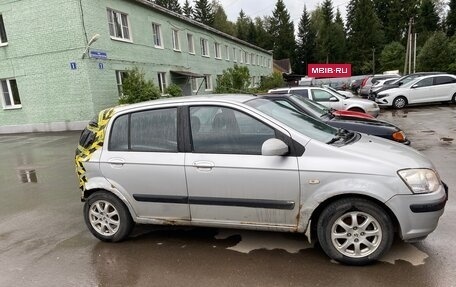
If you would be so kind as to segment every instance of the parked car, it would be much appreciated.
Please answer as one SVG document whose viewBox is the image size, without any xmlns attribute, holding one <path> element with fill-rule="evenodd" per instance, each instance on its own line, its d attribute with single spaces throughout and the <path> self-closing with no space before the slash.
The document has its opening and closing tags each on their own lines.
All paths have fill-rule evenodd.
<svg viewBox="0 0 456 287">
<path fill-rule="evenodd" d="M 394 79 L 400 78 L 400 75 L 396 74 L 377 74 L 377 75 L 366 77 L 363 81 L 360 88 L 360 91 L 359 96 L 367 98 L 369 94 L 369 92 L 373 84 L 374 84 L 379 80 L 396 78 Z"/>
<path fill-rule="evenodd" d="M 404 241 L 416 241 L 424 238 L 435 229 L 444 210 L 448 191 L 431 162 L 423 155 L 407 146 L 373 136 L 337 129 L 271 100 L 250 95 L 214 95 L 216 96 L 169 98 L 112 108 L 101 112 L 81 134 L 75 160 L 84 204 L 84 217 L 87 227 L 94 236 L 103 241 L 117 242 L 127 238 L 135 223 L 221 227 L 306 233 L 309 239 L 317 240 L 326 254 L 333 259 L 346 264 L 360 265 L 367 264 L 383 256 L 389 250 L 396 232 Z"/>
<path fill-rule="evenodd" d="M 324 88 L 332 91 L 343 95 L 350 98 L 355 96 L 351 91 L 347 90 L 341 90 L 331 87 L 332 86 L 323 85 L 322 87 Z"/>
<path fill-rule="evenodd" d="M 394 88 L 399 87 L 402 85 L 407 83 L 417 78 L 422 76 L 431 75 L 443 74 L 445 73 L 437 72 L 419 72 L 417 73 L 409 74 L 397 79 L 395 79 L 391 82 L 387 83 L 385 82 L 382 86 L 374 88 L 373 86 L 369 94 L 369 99 L 374 100 L 375 100 L 377 94 L 383 91 Z"/>
<path fill-rule="evenodd" d="M 362 81 L 363 83 L 364 78 L 359 78 L 357 79 L 353 79 L 351 82 L 349 87 L 352 92 L 358 95 L 359 95 L 361 87 Z"/>
<path fill-rule="evenodd" d="M 410 104 L 415 104 L 435 102 L 446 102 L 450 101 L 456 104 L 456 76 L 449 74 L 440 74 L 436 75 L 424 76 L 415 79 L 399 87 L 383 91 L 377 94 L 376 101 L 380 106 L 392 106 L 395 108 L 400 109 L 405 107 Z"/>
<path fill-rule="evenodd" d="M 375 117 L 377 117 L 380 111 L 380 109 L 376 103 L 365 99 L 354 98 L 350 98 L 341 94 L 334 90 L 329 90 L 324 88 L 318 87 L 292 87 L 290 88 L 282 88 L 272 89 L 268 91 L 268 93 L 293 94 L 302 96 L 319 103 L 327 107 L 332 108 L 338 110 L 345 110 L 361 112 L 367 113 Z"/>
<path fill-rule="evenodd" d="M 270 94 L 262 96 L 287 106 L 292 107 L 298 111 L 304 113 L 309 116 L 322 121 L 331 126 L 348 130 L 355 131 L 377 136 L 391 140 L 408 145 L 411 143 L 406 137 L 404 132 L 399 128 L 390 123 L 374 119 L 369 119 L 343 115 L 336 116 L 331 110 L 320 104 L 303 97 L 294 95 L 274 94 Z"/>
</svg>

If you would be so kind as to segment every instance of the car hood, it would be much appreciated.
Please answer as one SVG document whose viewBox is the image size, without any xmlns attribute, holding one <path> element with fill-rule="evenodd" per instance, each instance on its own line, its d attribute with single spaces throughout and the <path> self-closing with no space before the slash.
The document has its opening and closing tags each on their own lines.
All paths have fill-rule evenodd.
<svg viewBox="0 0 456 287">
<path fill-rule="evenodd" d="M 332 112 L 333 115 L 342 119 L 374 119 L 376 118 L 371 115 L 366 113 L 352 111 L 342 110 L 338 110 Z"/>
<path fill-rule="evenodd" d="M 405 88 L 397 87 L 395 88 L 393 88 L 379 92 L 378 94 L 381 95 L 385 94 L 394 93 L 402 92 L 408 89 Z"/>
<path fill-rule="evenodd" d="M 396 128 L 393 124 L 383 121 L 374 119 L 358 118 L 337 117 L 336 117 L 331 120 L 336 121 L 341 123 L 360 124 L 368 126 L 375 126 L 377 127 L 382 126 L 387 127 Z"/>
<path fill-rule="evenodd" d="M 304 168 L 324 172 L 349 173 L 385 176 L 397 176 L 397 170 L 413 168 L 427 168 L 435 170 L 433 164 L 422 154 L 416 150 L 405 145 L 381 138 L 364 134 L 360 134 L 360 139 L 352 143 L 342 146 L 329 145 L 324 143 L 312 140 L 307 144 L 303 162 Z"/>
</svg>

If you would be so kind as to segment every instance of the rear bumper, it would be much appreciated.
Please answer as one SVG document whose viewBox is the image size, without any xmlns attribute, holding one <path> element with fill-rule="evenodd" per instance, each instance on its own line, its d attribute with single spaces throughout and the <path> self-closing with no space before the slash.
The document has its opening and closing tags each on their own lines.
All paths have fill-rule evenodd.
<svg viewBox="0 0 456 287">
<path fill-rule="evenodd" d="M 416 239 L 423 238 L 432 232 L 437 227 L 440 216 L 443 214 L 445 205 L 448 198 L 448 187 L 444 182 L 438 191 L 428 194 L 397 195 L 391 198 L 386 204 L 393 212 L 395 214 L 400 226 L 400 235 L 403 240 L 408 241 L 412 241 Z"/>
</svg>

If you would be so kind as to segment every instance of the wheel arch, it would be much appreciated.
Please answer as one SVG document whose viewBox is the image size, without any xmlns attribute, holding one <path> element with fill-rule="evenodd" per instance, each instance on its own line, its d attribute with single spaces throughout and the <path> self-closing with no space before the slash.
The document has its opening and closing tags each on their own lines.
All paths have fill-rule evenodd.
<svg viewBox="0 0 456 287">
<path fill-rule="evenodd" d="M 342 199 L 353 198 L 358 198 L 368 200 L 376 204 L 385 211 L 391 220 L 393 224 L 393 228 L 396 233 L 400 231 L 400 226 L 399 222 L 397 218 L 391 209 L 385 204 L 381 201 L 373 197 L 365 195 L 353 193 L 349 193 L 347 194 L 341 194 L 330 197 L 326 199 L 322 202 L 315 208 L 310 217 L 310 226 L 307 227 L 310 228 L 310 232 L 311 238 L 308 239 L 314 241 L 317 235 L 317 225 L 318 219 L 325 208 L 334 202 Z"/>
</svg>

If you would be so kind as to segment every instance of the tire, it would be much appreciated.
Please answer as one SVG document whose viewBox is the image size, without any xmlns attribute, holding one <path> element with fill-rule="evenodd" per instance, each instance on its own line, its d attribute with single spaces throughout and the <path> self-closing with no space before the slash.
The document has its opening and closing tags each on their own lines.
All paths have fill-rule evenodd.
<svg viewBox="0 0 456 287">
<path fill-rule="evenodd" d="M 384 255 L 391 247 L 394 237 L 394 231 L 391 219 L 384 209 L 369 200 L 358 198 L 346 198 L 334 202 L 328 205 L 323 211 L 318 219 L 317 228 L 317 234 L 320 245 L 326 254 L 331 258 L 341 263 L 349 265 L 364 265 L 372 263 Z M 356 223 L 354 223 L 354 218 L 356 218 Z M 371 234 L 369 237 L 366 233 Z"/>
<path fill-rule="evenodd" d="M 365 113 L 365 111 L 361 108 L 356 107 L 348 109 L 348 111 L 358 112 Z"/>
<path fill-rule="evenodd" d="M 452 98 L 451 103 L 456 104 L 456 93 L 455 93 Z"/>
<path fill-rule="evenodd" d="M 92 234 L 101 241 L 112 242 L 119 242 L 127 238 L 134 226 L 134 223 L 128 209 L 122 201 L 118 197 L 111 193 L 104 191 L 98 191 L 89 196 L 84 205 L 84 217 L 86 225 Z"/>
<path fill-rule="evenodd" d="M 407 99 L 405 97 L 401 96 L 397 97 L 393 100 L 393 107 L 397 109 L 401 109 L 405 107 L 407 104 Z"/>
</svg>

